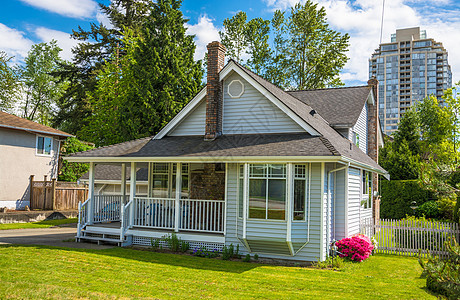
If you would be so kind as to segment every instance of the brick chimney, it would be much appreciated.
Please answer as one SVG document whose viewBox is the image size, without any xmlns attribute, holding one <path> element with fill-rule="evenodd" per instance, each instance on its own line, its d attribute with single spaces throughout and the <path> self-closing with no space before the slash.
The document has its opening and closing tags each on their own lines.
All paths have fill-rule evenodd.
<svg viewBox="0 0 460 300">
<path fill-rule="evenodd" d="M 207 69 L 207 86 L 206 119 L 205 140 L 213 140 L 221 134 L 222 128 L 222 109 L 223 103 L 222 96 L 223 98 L 222 91 L 223 90 L 222 83 L 219 79 L 219 71 L 223 68 L 225 61 L 225 55 L 226 49 L 219 41 L 213 41 L 207 45 L 208 54 Z"/>
<path fill-rule="evenodd" d="M 368 84 L 372 89 L 374 97 L 374 104 L 367 103 L 368 109 L 368 143 L 367 147 L 368 151 L 368 156 L 370 157 L 378 163 L 379 131 L 380 130 L 378 122 L 378 100 L 379 95 L 378 90 L 379 82 L 374 76 L 368 80 Z M 379 220 L 380 210 L 380 197 L 375 197 L 373 194 L 373 218 L 375 223 Z M 372 179 L 373 189 L 378 192 L 378 175 L 374 173 Z"/>
</svg>

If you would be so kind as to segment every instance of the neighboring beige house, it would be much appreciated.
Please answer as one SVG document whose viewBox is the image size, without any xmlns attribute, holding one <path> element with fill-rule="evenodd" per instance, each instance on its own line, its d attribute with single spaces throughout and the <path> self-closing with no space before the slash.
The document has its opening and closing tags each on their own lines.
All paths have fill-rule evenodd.
<svg viewBox="0 0 460 300">
<path fill-rule="evenodd" d="M 35 180 L 42 180 L 45 175 L 50 179 L 57 177 L 59 151 L 61 142 L 72 135 L 67 133 L 0 111 L 0 207 L 6 207 L 12 209 L 20 209 L 29 204 L 29 181 L 30 175 L 35 175 Z"/>
</svg>

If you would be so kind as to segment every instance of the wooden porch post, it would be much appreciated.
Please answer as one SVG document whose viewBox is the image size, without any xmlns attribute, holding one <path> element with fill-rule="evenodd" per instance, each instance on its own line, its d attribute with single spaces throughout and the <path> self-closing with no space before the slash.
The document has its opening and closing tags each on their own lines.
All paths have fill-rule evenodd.
<svg viewBox="0 0 460 300">
<path fill-rule="evenodd" d="M 93 224 L 94 214 L 94 182 L 95 168 L 94 170 L 95 165 L 94 162 L 90 162 L 89 167 L 89 190 L 88 194 L 89 194 L 88 198 L 90 199 L 88 203 L 88 212 L 87 216 L 88 218 L 87 223 L 89 224 Z"/>
<path fill-rule="evenodd" d="M 136 205 L 136 203 L 134 202 L 134 198 L 136 194 L 136 162 L 131 162 L 130 175 L 130 201 L 133 201 L 132 207 L 131 208 L 129 212 L 130 213 L 129 218 L 130 221 L 129 222 L 130 226 L 132 227 L 134 223 L 134 212 Z"/>
<path fill-rule="evenodd" d="M 180 207 L 181 192 L 182 182 L 182 163 L 177 163 L 176 166 L 176 183 L 175 204 L 175 232 L 178 232 L 179 230 Z"/>
<path fill-rule="evenodd" d="M 125 204 L 126 200 L 126 163 L 122 163 L 121 166 L 121 187 L 122 203 Z"/>
</svg>

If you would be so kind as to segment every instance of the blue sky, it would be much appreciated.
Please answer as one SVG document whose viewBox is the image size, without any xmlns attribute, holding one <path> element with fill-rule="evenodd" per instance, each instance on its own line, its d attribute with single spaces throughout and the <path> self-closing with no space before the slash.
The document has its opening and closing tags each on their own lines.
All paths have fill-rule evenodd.
<svg viewBox="0 0 460 300">
<path fill-rule="evenodd" d="M 79 25 L 87 29 L 91 22 L 108 22 L 99 11 L 97 4 L 100 1 L 108 2 L 109 0 L 3 0 L 0 12 L 0 49 L 15 57 L 15 62 L 21 63 L 33 43 L 56 39 L 63 50 L 61 56 L 65 59 L 71 59 L 71 48 L 77 43 L 69 38 L 69 33 Z M 427 35 L 444 44 L 449 53 L 449 62 L 452 67 L 454 82 L 460 81 L 460 0 L 434 0 L 430 1 L 410 0 L 386 0 L 383 33 L 383 41 L 388 42 L 391 34 L 398 28 L 414 27 L 419 26 L 427 31 Z M 341 75 L 347 85 L 363 84 L 368 78 L 368 58 L 379 43 L 382 0 L 315 0 L 320 5 L 326 8 L 329 24 L 336 30 L 349 33 L 351 37 L 348 55 L 350 59 Z M 224 19 L 233 15 L 240 10 L 247 12 L 249 18 L 260 17 L 269 19 L 274 9 L 288 9 L 298 1 L 291 0 L 271 0 L 249 1 L 236 0 L 228 1 L 201 1 L 183 0 L 182 10 L 185 16 L 190 19 L 188 25 L 190 33 L 196 35 L 197 50 L 196 59 L 203 57 L 206 44 L 217 39 Z"/>
</svg>

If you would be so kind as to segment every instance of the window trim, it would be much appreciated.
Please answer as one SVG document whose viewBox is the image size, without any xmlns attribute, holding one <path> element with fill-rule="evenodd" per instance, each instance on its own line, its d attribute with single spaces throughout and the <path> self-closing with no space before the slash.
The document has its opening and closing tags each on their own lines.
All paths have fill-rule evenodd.
<svg viewBox="0 0 460 300">
<path fill-rule="evenodd" d="M 311 163 L 303 163 L 305 164 L 294 163 L 293 166 L 292 180 L 294 184 L 296 179 L 295 174 L 295 166 L 298 165 L 305 165 L 306 178 L 305 179 L 305 188 L 304 219 L 302 220 L 295 220 L 294 217 L 294 211 L 295 193 L 293 193 L 292 198 L 292 214 L 291 219 L 293 223 L 307 223 L 307 218 L 308 220 L 307 214 L 309 214 L 308 207 L 310 196 L 311 196 L 310 192 L 311 184 L 310 186 L 311 178 Z"/>
<path fill-rule="evenodd" d="M 53 149 L 54 145 L 54 141 L 53 137 L 42 135 L 36 135 L 35 156 L 49 157 L 52 157 L 53 155 L 54 150 Z M 45 148 L 45 141 L 47 138 L 51 140 L 51 142 L 50 153 L 48 154 L 44 153 L 45 151 L 44 146 Z M 39 138 L 44 138 L 43 147 L 43 153 L 39 153 L 38 152 L 38 142 Z"/>
</svg>

